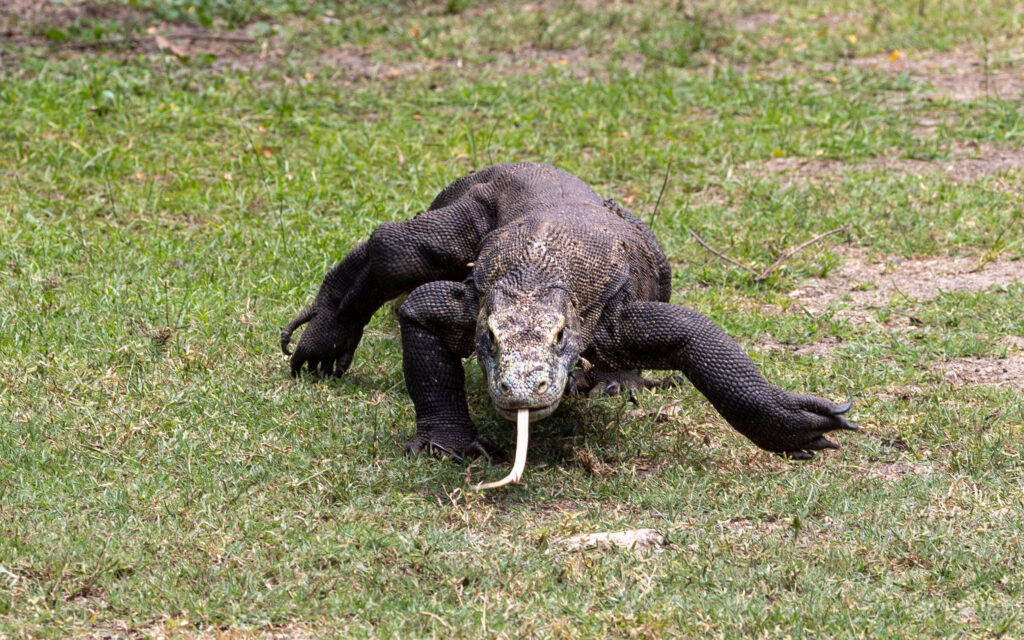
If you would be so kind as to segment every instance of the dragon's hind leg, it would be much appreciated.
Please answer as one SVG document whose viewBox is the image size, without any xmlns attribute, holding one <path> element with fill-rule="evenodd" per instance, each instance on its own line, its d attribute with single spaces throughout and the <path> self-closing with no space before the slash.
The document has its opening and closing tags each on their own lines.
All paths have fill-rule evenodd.
<svg viewBox="0 0 1024 640">
<path fill-rule="evenodd" d="M 682 378 L 677 375 L 671 375 L 657 380 L 645 378 L 639 369 L 612 371 L 603 371 L 595 369 L 576 369 L 571 374 L 567 388 L 567 394 L 574 396 L 587 396 L 592 398 L 596 397 L 617 395 L 627 393 L 631 402 L 638 403 L 635 392 L 639 390 L 675 387 L 682 383 Z"/>
</svg>

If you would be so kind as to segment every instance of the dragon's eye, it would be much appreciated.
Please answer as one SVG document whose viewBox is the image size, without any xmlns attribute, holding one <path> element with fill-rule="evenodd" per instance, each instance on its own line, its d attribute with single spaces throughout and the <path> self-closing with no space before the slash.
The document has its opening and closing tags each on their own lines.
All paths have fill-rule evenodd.
<svg viewBox="0 0 1024 640">
<path fill-rule="evenodd" d="M 497 339 L 495 334 L 493 330 L 489 328 L 487 333 L 488 345 L 488 350 L 491 355 L 494 356 L 497 354 Z"/>
<path fill-rule="evenodd" d="M 555 338 L 557 346 L 559 352 L 563 352 L 567 346 L 567 337 L 566 332 L 564 328 L 560 329 Z"/>
</svg>

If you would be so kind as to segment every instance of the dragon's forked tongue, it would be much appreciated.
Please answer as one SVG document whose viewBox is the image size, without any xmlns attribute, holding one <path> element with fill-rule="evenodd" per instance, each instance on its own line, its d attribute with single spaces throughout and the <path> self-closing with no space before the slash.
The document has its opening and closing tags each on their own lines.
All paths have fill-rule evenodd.
<svg viewBox="0 0 1024 640">
<path fill-rule="evenodd" d="M 500 487 L 512 483 L 518 483 L 521 478 L 525 468 L 529 431 L 529 409 L 518 409 L 517 420 L 517 437 L 514 461 L 512 469 L 508 476 L 498 481 L 477 484 L 471 487 L 474 491 Z"/>
</svg>

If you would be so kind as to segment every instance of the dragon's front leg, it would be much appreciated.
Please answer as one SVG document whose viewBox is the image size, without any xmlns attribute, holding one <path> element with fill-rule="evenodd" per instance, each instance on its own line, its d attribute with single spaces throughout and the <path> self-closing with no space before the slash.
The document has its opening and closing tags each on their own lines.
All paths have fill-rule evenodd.
<svg viewBox="0 0 1024 640">
<path fill-rule="evenodd" d="M 810 459 L 816 450 L 838 448 L 837 444 L 825 437 L 826 433 L 837 430 L 857 430 L 841 415 L 850 409 L 850 404 L 838 405 L 818 397 L 788 392 L 770 384 L 761 374 L 747 354 L 717 326 L 702 314 L 684 307 L 660 302 L 635 302 L 624 305 L 599 334 L 604 343 L 597 346 L 607 359 L 624 368 L 675 369 L 682 372 L 731 425 L 761 448 L 799 459 Z"/>
<path fill-rule="evenodd" d="M 465 375 L 462 360 L 473 352 L 477 306 L 465 284 L 447 281 L 436 281 L 416 288 L 399 309 L 403 347 L 403 364 L 407 388 L 415 406 L 417 429 L 415 437 L 405 445 L 406 452 L 414 455 L 424 452 L 459 460 L 482 455 L 492 459 L 504 457 L 499 447 L 486 437 L 479 435 L 470 417 L 465 391 Z"/>
</svg>

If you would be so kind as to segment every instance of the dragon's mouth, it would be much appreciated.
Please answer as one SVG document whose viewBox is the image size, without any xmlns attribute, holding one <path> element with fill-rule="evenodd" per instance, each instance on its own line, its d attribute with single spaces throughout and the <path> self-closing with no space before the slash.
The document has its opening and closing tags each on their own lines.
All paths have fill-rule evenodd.
<svg viewBox="0 0 1024 640">
<path fill-rule="evenodd" d="M 500 415 L 504 418 L 511 421 L 516 421 L 519 410 L 525 408 L 529 409 L 529 421 L 534 422 L 545 418 L 549 416 L 556 410 L 560 403 L 561 397 L 548 405 L 537 407 L 515 407 L 506 408 L 495 404 L 495 408 Z"/>
</svg>

